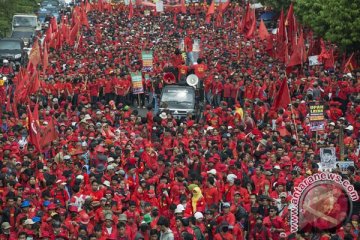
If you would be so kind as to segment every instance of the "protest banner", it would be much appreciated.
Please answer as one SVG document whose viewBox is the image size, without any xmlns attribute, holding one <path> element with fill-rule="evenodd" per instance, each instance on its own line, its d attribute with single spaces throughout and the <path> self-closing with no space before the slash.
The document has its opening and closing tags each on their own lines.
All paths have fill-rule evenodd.
<svg viewBox="0 0 360 240">
<path fill-rule="evenodd" d="M 151 51 L 142 51 L 142 55 L 143 69 L 142 67 L 143 72 L 151 72 L 153 69 L 153 52 Z"/>
<path fill-rule="evenodd" d="M 142 77 L 141 73 L 137 72 L 138 73 L 131 73 L 132 85 L 133 90 L 133 94 L 139 94 L 144 93 L 144 90 L 142 81 Z"/>
<path fill-rule="evenodd" d="M 340 170 L 342 172 L 348 171 L 347 170 L 350 165 L 351 166 L 355 166 L 353 161 L 337 161 L 336 164 Z"/>
<path fill-rule="evenodd" d="M 309 66 L 321 65 L 322 64 L 320 60 L 319 62 L 318 56 L 319 57 L 318 55 L 313 55 L 315 56 L 309 56 L 308 58 L 309 62 Z"/>
<path fill-rule="evenodd" d="M 163 1 L 160 0 L 156 2 L 156 12 L 164 12 L 164 5 Z"/>
<path fill-rule="evenodd" d="M 319 131 L 324 130 L 324 105 L 319 103 L 313 102 L 309 104 L 310 110 L 309 114 L 310 126 L 310 130 L 313 131 Z"/>
<path fill-rule="evenodd" d="M 321 166 L 323 170 L 331 170 L 335 168 L 336 168 L 336 152 L 334 147 L 329 147 L 325 148 L 320 148 L 320 152 Z"/>
</svg>

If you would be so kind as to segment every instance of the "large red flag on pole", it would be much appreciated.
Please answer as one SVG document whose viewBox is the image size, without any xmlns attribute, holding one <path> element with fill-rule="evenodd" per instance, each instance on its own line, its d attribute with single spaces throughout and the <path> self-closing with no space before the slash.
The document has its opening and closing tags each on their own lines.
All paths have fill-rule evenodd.
<svg viewBox="0 0 360 240">
<path fill-rule="evenodd" d="M 129 20 L 133 17 L 134 13 L 133 4 L 132 6 L 132 1 L 130 0 L 129 5 L 129 13 L 128 18 Z"/>
<path fill-rule="evenodd" d="M 48 144 L 57 139 L 58 135 L 57 130 L 56 132 L 55 125 L 53 119 L 54 118 L 51 118 L 47 126 L 42 129 L 40 133 L 40 137 L 39 142 L 40 147 L 43 148 Z"/>
<path fill-rule="evenodd" d="M 36 149 L 40 152 L 41 152 L 40 143 L 39 145 L 40 133 L 40 127 L 38 122 L 34 119 L 31 111 L 29 105 L 27 110 L 28 116 L 28 124 L 29 138 L 29 142 L 34 145 Z"/>
<path fill-rule="evenodd" d="M 277 95 L 273 103 L 272 108 L 276 110 L 281 107 L 282 108 L 286 109 L 291 102 L 289 89 L 288 88 L 287 80 L 288 79 L 284 78 L 281 85 Z"/>
<path fill-rule="evenodd" d="M 42 61 L 43 68 L 43 72 L 45 75 L 48 65 L 48 54 L 47 45 L 45 41 L 44 43 L 43 58 L 43 63 Z"/>
<path fill-rule="evenodd" d="M 211 19 L 211 14 L 212 16 L 215 12 L 215 0 L 213 0 L 211 4 L 208 9 L 206 16 L 206 23 L 209 24 Z"/>
<path fill-rule="evenodd" d="M 261 20 L 258 31 L 259 37 L 262 40 L 264 40 L 268 38 L 269 37 L 269 33 L 267 29 L 265 24 L 262 19 Z"/>
<path fill-rule="evenodd" d="M 181 0 L 181 12 L 184 14 L 186 14 L 187 9 L 186 11 L 186 9 L 185 0 Z"/>
<path fill-rule="evenodd" d="M 354 53 L 352 53 L 348 60 L 346 62 L 344 67 L 344 71 L 345 73 L 349 73 L 358 68 L 354 55 Z"/>
<path fill-rule="evenodd" d="M 255 9 L 251 9 L 250 12 L 250 19 L 249 19 L 250 21 L 248 25 L 249 25 L 249 29 L 246 35 L 247 38 L 251 38 L 253 35 L 256 29 L 256 22 Z"/>
</svg>

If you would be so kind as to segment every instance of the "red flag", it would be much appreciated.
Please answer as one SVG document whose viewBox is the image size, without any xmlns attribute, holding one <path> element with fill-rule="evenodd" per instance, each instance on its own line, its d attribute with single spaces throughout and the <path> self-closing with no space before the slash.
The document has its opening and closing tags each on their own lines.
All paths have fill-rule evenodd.
<svg viewBox="0 0 360 240">
<path fill-rule="evenodd" d="M 97 5 L 97 10 L 99 11 L 103 11 L 103 1 L 102 0 L 98 0 Z"/>
<path fill-rule="evenodd" d="M 206 16 L 206 23 L 209 24 L 211 20 L 211 14 L 212 16 L 215 12 L 215 0 L 213 0 L 211 4 L 208 9 Z"/>
<path fill-rule="evenodd" d="M 306 61 L 305 45 L 304 42 L 303 33 L 301 32 L 298 42 L 298 43 L 294 49 L 293 54 L 292 52 L 291 57 L 287 66 L 288 67 L 299 65 L 300 65 Z"/>
<path fill-rule="evenodd" d="M 129 20 L 133 17 L 134 13 L 133 4 L 132 6 L 132 1 L 130 0 L 129 5 L 129 13 L 128 18 Z"/>
<path fill-rule="evenodd" d="M 30 78 L 29 87 L 27 89 L 27 95 L 29 95 L 35 93 L 39 90 L 40 86 L 40 83 L 38 71 L 35 68 L 34 71 L 31 76 Z"/>
<path fill-rule="evenodd" d="M 38 122 L 34 119 L 29 106 L 28 107 L 27 111 L 28 115 L 28 124 L 29 138 L 29 142 L 34 145 L 36 149 L 40 152 L 41 152 L 40 143 L 39 145 L 40 133 L 40 127 Z"/>
<path fill-rule="evenodd" d="M 45 75 L 48 65 L 48 52 L 46 42 L 44 42 L 43 62 L 42 64 L 43 66 L 43 72 Z"/>
<path fill-rule="evenodd" d="M 276 110 L 281 107 L 282 108 L 286 109 L 291 102 L 290 95 L 286 78 L 284 78 L 281 85 L 276 97 L 274 100 L 272 107 L 272 108 Z"/>
<path fill-rule="evenodd" d="M 224 2 L 220 2 L 219 9 L 222 13 L 224 13 L 229 5 L 230 4 L 230 0 L 227 0 L 227 1 L 223 3 Z"/>
<path fill-rule="evenodd" d="M 38 107 L 39 109 L 39 105 L 40 104 L 36 103 L 33 110 L 32 115 L 34 120 L 38 122 L 39 122 L 39 111 Z"/>
<path fill-rule="evenodd" d="M 44 42 L 50 43 L 51 39 L 52 41 L 52 36 L 53 32 L 52 34 L 52 28 L 50 24 L 48 28 L 46 31 L 45 38 L 44 37 Z"/>
<path fill-rule="evenodd" d="M 38 67 L 37 66 L 41 61 L 40 51 L 40 47 L 37 39 L 36 39 L 33 45 L 29 55 L 29 63 L 28 68 L 31 64 L 33 67 L 34 68 Z"/>
<path fill-rule="evenodd" d="M 269 37 L 269 33 L 267 29 L 265 24 L 262 19 L 261 20 L 258 31 L 259 37 L 262 40 L 264 40 L 268 38 Z"/>
<path fill-rule="evenodd" d="M 287 13 L 286 19 L 285 21 L 285 25 L 287 28 L 287 38 L 289 39 L 288 43 L 289 41 L 291 44 L 291 48 L 293 48 L 296 44 L 296 22 L 294 14 L 293 4 L 292 2 Z M 294 49 L 292 49 L 290 50 L 292 51 Z"/>
<path fill-rule="evenodd" d="M 58 31 L 57 21 L 55 17 L 52 17 L 50 21 L 51 29 L 52 29 L 52 33 L 54 33 Z"/>
<path fill-rule="evenodd" d="M 181 12 L 184 14 L 186 14 L 187 9 L 186 11 L 186 9 L 185 0 L 181 0 Z"/>
<path fill-rule="evenodd" d="M 285 25 L 283 9 L 281 12 L 279 23 L 276 40 L 276 50 L 275 54 L 278 59 L 283 62 L 286 60 L 285 57 L 284 52 L 285 54 L 285 48 L 287 47 L 286 36 Z"/>
<path fill-rule="evenodd" d="M 250 4 L 248 3 L 246 7 L 245 15 L 242 17 L 241 22 L 240 29 L 239 27 L 240 32 L 246 32 L 244 31 L 248 30 L 247 26 L 250 19 L 250 13 L 251 9 L 250 8 Z"/>
<path fill-rule="evenodd" d="M 86 9 L 81 9 L 81 23 L 82 25 L 87 27 L 88 29 L 90 26 L 88 20 Z"/>
<path fill-rule="evenodd" d="M 55 125 L 53 119 L 51 118 L 47 126 L 42 129 L 41 129 L 40 133 L 39 144 L 41 148 L 44 148 L 45 146 L 58 138 L 58 134 L 55 128 Z"/>
<path fill-rule="evenodd" d="M 79 23 L 76 23 L 72 29 L 71 29 L 69 37 L 69 45 L 73 46 L 75 44 L 75 40 L 77 39 L 79 31 Z"/>
<path fill-rule="evenodd" d="M 285 42 L 286 40 L 285 24 L 284 19 L 284 13 L 282 9 L 280 16 L 278 28 L 277 35 L 277 42 Z"/>
<path fill-rule="evenodd" d="M 358 68 L 355 57 L 354 58 L 354 53 L 352 53 L 348 60 L 346 62 L 344 67 L 344 71 L 345 73 L 349 73 Z"/>
<path fill-rule="evenodd" d="M 86 0 L 85 5 L 85 9 L 86 13 L 90 11 L 91 11 L 91 4 L 87 1 L 89 0 Z"/>
<path fill-rule="evenodd" d="M 328 58 L 324 61 L 324 65 L 325 69 L 333 69 L 335 64 L 334 57 L 334 52 L 332 48 L 331 48 L 329 52 L 329 58 Z"/>
<path fill-rule="evenodd" d="M 249 26 L 249 29 L 246 35 L 247 38 L 251 38 L 253 35 L 256 29 L 256 22 L 255 9 L 251 9 L 250 16 L 250 22 L 248 26 Z"/>
</svg>

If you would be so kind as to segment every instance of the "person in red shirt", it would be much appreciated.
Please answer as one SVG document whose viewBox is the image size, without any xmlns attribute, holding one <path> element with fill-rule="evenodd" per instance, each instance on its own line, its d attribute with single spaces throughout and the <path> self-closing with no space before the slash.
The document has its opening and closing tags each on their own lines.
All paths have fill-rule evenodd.
<svg viewBox="0 0 360 240">
<path fill-rule="evenodd" d="M 194 61 L 193 54 L 193 41 L 190 34 L 188 34 L 184 39 L 184 49 L 186 53 L 186 63 L 188 66 L 192 65 Z"/>
<path fill-rule="evenodd" d="M 229 227 L 228 223 L 224 223 L 220 226 L 220 230 L 219 233 L 215 234 L 214 239 L 215 240 L 233 240 L 234 238 L 234 237 L 229 231 Z"/>
<path fill-rule="evenodd" d="M 263 219 L 262 216 L 258 216 L 256 219 L 256 223 L 254 227 L 252 229 L 249 235 L 249 240 L 272 240 L 272 236 L 270 230 L 265 227 L 263 223 Z"/>
<path fill-rule="evenodd" d="M 284 232 L 284 223 L 281 217 L 277 216 L 277 208 L 273 206 L 272 205 L 269 209 L 269 216 L 265 217 L 263 221 L 264 226 L 269 229 L 270 229 L 272 239 L 275 240 L 279 240 L 280 238 L 280 233 L 283 232 Z"/>
<path fill-rule="evenodd" d="M 219 193 L 217 188 L 215 185 L 215 181 L 214 177 L 209 177 L 207 180 L 207 187 L 204 191 L 204 195 L 207 208 L 208 207 L 212 206 L 214 204 L 218 204 L 220 199 L 219 198 Z"/>
</svg>

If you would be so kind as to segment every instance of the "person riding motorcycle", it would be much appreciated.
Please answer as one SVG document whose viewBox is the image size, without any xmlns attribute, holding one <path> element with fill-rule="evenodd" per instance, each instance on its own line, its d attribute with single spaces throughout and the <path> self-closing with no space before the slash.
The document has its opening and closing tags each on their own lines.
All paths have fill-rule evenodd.
<svg viewBox="0 0 360 240">
<path fill-rule="evenodd" d="M 10 75 L 14 74 L 14 71 L 11 65 L 10 65 L 8 60 L 6 59 L 3 60 L 3 65 L 0 69 L 0 74 L 5 75 Z"/>
</svg>

